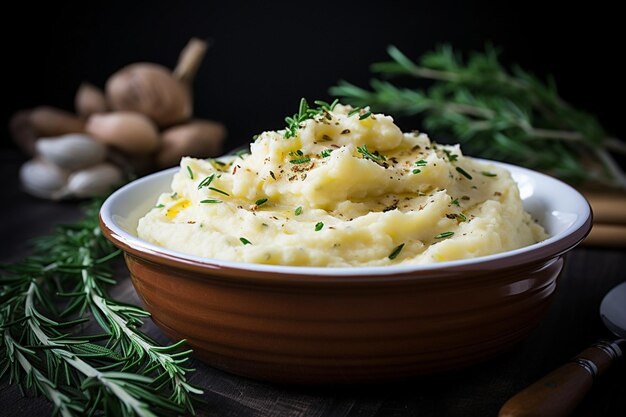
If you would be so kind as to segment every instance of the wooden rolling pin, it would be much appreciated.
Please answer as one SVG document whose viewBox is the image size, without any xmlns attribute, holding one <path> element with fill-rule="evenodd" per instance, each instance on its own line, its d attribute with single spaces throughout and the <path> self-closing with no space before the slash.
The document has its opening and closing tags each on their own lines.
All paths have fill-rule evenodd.
<svg viewBox="0 0 626 417">
<path fill-rule="evenodd" d="M 626 248 L 626 193 L 622 193 L 613 191 L 593 191 L 582 189 L 584 195 L 588 200 L 592 208 L 594 217 L 592 230 L 590 234 L 583 243 L 588 246 L 610 247 L 617 248 Z"/>
</svg>

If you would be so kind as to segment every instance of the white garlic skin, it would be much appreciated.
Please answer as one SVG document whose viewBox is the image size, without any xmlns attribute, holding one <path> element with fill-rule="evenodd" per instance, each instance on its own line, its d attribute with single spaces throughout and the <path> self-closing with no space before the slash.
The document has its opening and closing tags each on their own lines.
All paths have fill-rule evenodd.
<svg viewBox="0 0 626 417">
<path fill-rule="evenodd" d="M 109 191 L 115 186 L 121 184 L 123 180 L 123 174 L 120 168 L 110 163 L 104 162 L 72 173 L 69 177 L 64 191 L 66 196 L 71 196 L 80 198 L 91 197 L 105 193 Z"/>
<path fill-rule="evenodd" d="M 36 146 L 37 153 L 43 158 L 67 170 L 74 170 L 90 166 L 104 161 L 107 155 L 107 147 L 102 143 L 97 141 L 90 136 L 79 134 L 70 134 L 54 138 L 42 138 L 37 141 Z"/>
<path fill-rule="evenodd" d="M 68 179 L 69 172 L 48 161 L 41 159 L 32 159 L 21 166 L 19 175 L 23 187 L 26 192 L 37 197 L 49 199 L 60 199 Z"/>
</svg>

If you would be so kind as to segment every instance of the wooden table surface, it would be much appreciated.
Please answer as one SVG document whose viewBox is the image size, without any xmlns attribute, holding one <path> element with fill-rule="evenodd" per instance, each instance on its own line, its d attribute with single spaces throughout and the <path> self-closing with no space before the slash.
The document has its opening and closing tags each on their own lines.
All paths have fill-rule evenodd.
<svg viewBox="0 0 626 417">
<path fill-rule="evenodd" d="M 198 369 L 190 378 L 191 382 L 203 388 L 205 404 L 200 404 L 197 411 L 199 416 L 314 416 L 318 417 L 421 416 L 463 416 L 496 416 L 500 407 L 509 397 L 570 358 L 598 339 L 611 337 L 599 318 L 598 309 L 603 295 L 613 286 L 626 279 L 626 250 L 579 247 L 568 255 L 553 304 L 543 321 L 528 338 L 513 349 L 488 362 L 453 373 L 418 378 L 400 383 L 341 387 L 317 387 L 283 386 L 243 378 L 214 369 L 197 361 L 193 365 Z M 18 187 L 18 168 L 23 159 L 16 152 L 2 151 L 0 155 L 0 170 L 5 188 L 0 206 L 0 261 L 13 261 L 28 253 L 27 239 L 47 233 L 56 224 L 70 222 L 80 217 L 78 205 L 73 202 L 54 203 L 25 195 Z M 597 380 L 589 394 L 575 412 L 573 416 L 626 416 L 626 367 L 623 362 Z M 51 408 L 44 398 L 23 398 L 18 388 L 3 380 L 0 384 L 0 416 L 45 416 L 50 414 Z M 119 284 L 111 290 L 114 296 L 124 301 L 140 303 L 129 280 L 127 271 L 122 265 L 117 277 Z M 149 319 L 145 327 L 146 332 L 160 341 L 167 341 Z"/>
</svg>

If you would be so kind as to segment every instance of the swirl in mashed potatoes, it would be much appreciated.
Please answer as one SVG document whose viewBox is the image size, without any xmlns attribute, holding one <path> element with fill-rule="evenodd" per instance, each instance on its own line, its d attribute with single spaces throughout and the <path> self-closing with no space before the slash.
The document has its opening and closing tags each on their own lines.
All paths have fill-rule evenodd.
<svg viewBox="0 0 626 417">
<path fill-rule="evenodd" d="M 139 221 L 138 237 L 166 248 L 204 257 L 253 263 L 316 266 L 375 266 L 397 264 L 422 264 L 478 257 L 523 247 L 545 239 L 547 234 L 523 209 L 517 186 L 507 170 L 463 156 L 459 146 L 436 145 L 423 133 L 402 133 L 390 116 L 369 113 L 366 108 L 355 113 L 350 106 L 337 106 L 301 123 L 294 137 L 286 138 L 285 131 L 264 131 L 251 145 L 251 154 L 221 160 L 181 159 L 181 169 L 174 176 L 171 193 L 161 194 L 155 207 Z"/>
</svg>

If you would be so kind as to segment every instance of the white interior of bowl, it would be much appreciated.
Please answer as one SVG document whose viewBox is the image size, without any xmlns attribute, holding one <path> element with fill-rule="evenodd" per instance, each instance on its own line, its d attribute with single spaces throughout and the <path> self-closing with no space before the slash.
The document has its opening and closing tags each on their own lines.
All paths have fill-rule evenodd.
<svg viewBox="0 0 626 417">
<path fill-rule="evenodd" d="M 524 207 L 545 229 L 551 236 L 546 240 L 530 246 L 498 254 L 477 258 L 424 265 L 411 265 L 376 267 L 340 268 L 277 266 L 273 265 L 251 264 L 199 257 L 171 250 L 151 244 L 137 237 L 136 231 L 138 220 L 154 206 L 159 195 L 164 192 L 169 192 L 172 178 L 179 167 L 171 168 L 139 179 L 119 189 L 106 200 L 101 209 L 101 217 L 106 226 L 110 228 L 121 241 L 136 249 L 152 253 L 158 253 L 202 263 L 247 269 L 251 270 L 302 273 L 308 272 L 325 275 L 353 275 L 357 268 L 360 275 L 395 274 L 417 269 L 424 270 L 433 269 L 456 265 L 479 263 L 539 249 L 566 237 L 580 228 L 591 215 L 589 205 L 581 194 L 567 184 L 546 175 L 527 169 L 505 163 L 483 160 L 483 162 L 495 164 L 509 170 L 519 187 Z"/>
</svg>

